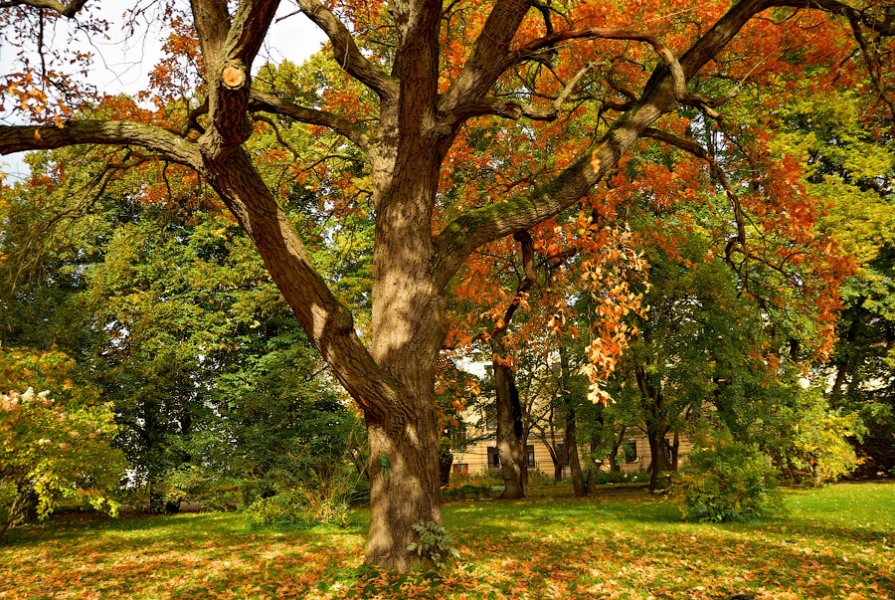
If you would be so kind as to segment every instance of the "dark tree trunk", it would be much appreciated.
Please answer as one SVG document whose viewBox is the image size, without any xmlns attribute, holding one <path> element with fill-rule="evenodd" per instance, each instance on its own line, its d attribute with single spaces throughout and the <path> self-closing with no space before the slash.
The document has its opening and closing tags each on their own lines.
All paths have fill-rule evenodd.
<svg viewBox="0 0 895 600">
<path fill-rule="evenodd" d="M 444 487 L 449 485 L 450 481 L 451 470 L 454 458 L 453 454 L 448 450 L 443 450 L 439 453 L 440 467 L 440 477 L 441 485 Z"/>
<path fill-rule="evenodd" d="M 621 466 L 618 460 L 619 452 L 624 441 L 627 427 L 626 426 L 622 426 L 617 436 L 613 438 L 613 446 L 609 455 L 610 467 L 610 472 L 621 472 Z"/>
<path fill-rule="evenodd" d="M 570 471 L 573 487 L 575 497 L 583 497 L 587 495 L 587 491 L 581 467 L 578 448 L 577 437 L 577 429 L 575 413 L 574 409 L 569 408 L 567 412 L 566 425 L 564 440 L 564 447 L 568 453 Z"/>
<path fill-rule="evenodd" d="M 666 475 L 667 465 L 665 450 L 665 431 L 660 429 L 648 428 L 647 435 L 651 454 L 650 477 L 650 491 L 653 492 L 661 491 L 667 488 L 668 482 Z"/>
<path fill-rule="evenodd" d="M 561 387 L 563 391 L 565 419 L 564 449 L 567 454 L 575 497 L 583 497 L 587 495 L 587 490 L 583 476 L 580 461 L 577 434 L 577 428 L 575 404 L 576 399 L 569 392 L 573 387 L 570 363 L 567 351 L 561 346 L 559 350 L 561 373 Z"/>
<path fill-rule="evenodd" d="M 678 472 L 679 468 L 679 459 L 680 441 L 680 437 L 679 430 L 675 428 L 673 436 L 673 441 L 671 447 L 671 462 L 670 469 L 674 472 Z"/>
<path fill-rule="evenodd" d="M 523 453 L 522 438 L 521 408 L 518 392 L 511 369 L 501 362 L 500 358 L 496 353 L 493 361 L 496 395 L 497 423 L 497 445 L 505 489 L 499 498 L 506 499 L 519 499 L 524 497 L 523 462 L 525 458 Z"/>
</svg>

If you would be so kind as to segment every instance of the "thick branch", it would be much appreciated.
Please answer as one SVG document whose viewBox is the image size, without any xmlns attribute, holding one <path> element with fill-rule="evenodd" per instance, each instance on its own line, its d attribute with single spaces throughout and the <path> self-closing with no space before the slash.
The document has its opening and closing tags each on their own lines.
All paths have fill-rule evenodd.
<svg viewBox="0 0 895 600">
<path fill-rule="evenodd" d="M 252 128 L 247 111 L 251 86 L 251 67 L 275 14 L 279 0 L 241 0 L 233 19 L 226 17 L 226 4 L 221 0 L 193 0 L 192 4 L 196 25 L 200 35 L 206 68 L 206 77 L 208 85 L 208 111 L 210 126 L 198 141 L 204 156 L 209 159 L 224 158 L 250 137 Z M 222 20 L 227 23 L 225 40 L 221 41 L 224 28 Z"/>
<path fill-rule="evenodd" d="M 349 120 L 329 112 L 303 107 L 281 99 L 272 94 L 252 90 L 250 110 L 258 110 L 277 114 L 289 117 L 303 123 L 326 127 L 345 137 L 350 140 L 363 150 L 367 151 L 369 147 L 369 140 L 367 135 Z"/>
<path fill-rule="evenodd" d="M 239 148 L 225 160 L 209 164 L 205 173 L 211 184 L 257 246 L 265 265 L 306 332 L 344 387 L 358 403 L 368 419 L 382 420 L 391 408 L 400 405 L 399 384 L 377 365 L 357 335 L 350 311 L 337 300 L 315 267 L 309 254 L 293 229 L 286 214 L 264 184 L 244 149 Z"/>
<path fill-rule="evenodd" d="M 239 61 L 250 67 L 260 49 L 279 4 L 279 0 L 241 0 L 229 30 L 225 46 L 226 60 Z"/>
<path fill-rule="evenodd" d="M 226 0 L 191 0 L 191 8 L 193 15 L 193 22 L 198 34 L 201 50 L 207 66 L 211 66 L 220 59 L 228 35 L 230 19 Z"/>
<path fill-rule="evenodd" d="M 86 120 L 66 123 L 64 127 L 48 126 L 8 126 L 0 125 L 0 154 L 7 154 L 15 152 L 52 149 L 81 144 L 124 145 L 137 146 L 162 156 L 167 160 L 195 168 L 201 167 L 201 159 L 195 144 L 165 130 L 153 126 L 131 122 L 113 121 Z"/>
<path fill-rule="evenodd" d="M 552 121 L 558 118 L 560 109 L 574 89 L 583 77 L 594 65 L 589 64 L 583 68 L 568 82 L 560 93 L 553 101 L 550 109 L 545 109 L 510 101 L 504 101 L 494 98 L 486 98 L 460 106 L 442 119 L 438 125 L 444 127 L 451 128 L 473 117 L 489 115 L 498 116 L 514 120 L 526 117 L 533 120 Z"/>
<path fill-rule="evenodd" d="M 318 26 L 328 36 L 333 47 L 333 57 L 346 72 L 370 88 L 382 99 L 395 99 L 398 95 L 398 83 L 365 58 L 357 46 L 346 26 L 319 0 L 295 0 L 306 16 Z"/>
<path fill-rule="evenodd" d="M 483 29 L 474 44 L 471 53 L 460 73 L 443 96 L 438 111 L 445 114 L 452 112 L 461 105 L 476 102 L 484 98 L 505 69 L 502 65 L 508 52 L 509 46 L 530 7 L 529 0 L 498 0 L 488 16 Z"/>
<path fill-rule="evenodd" d="M 67 18 L 74 18 L 89 0 L 73 0 L 67 4 L 62 3 L 57 0 L 8 0 L 0 3 L 0 9 L 14 7 L 27 6 L 39 9 L 51 10 Z"/>
</svg>

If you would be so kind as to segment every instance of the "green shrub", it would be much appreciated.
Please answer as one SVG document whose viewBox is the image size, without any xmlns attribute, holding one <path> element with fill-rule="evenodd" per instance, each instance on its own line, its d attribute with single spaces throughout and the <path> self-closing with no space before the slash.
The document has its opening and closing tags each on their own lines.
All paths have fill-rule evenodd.
<svg viewBox="0 0 895 600">
<path fill-rule="evenodd" d="M 310 526 L 326 524 L 348 527 L 350 523 L 349 501 L 356 488 L 357 479 L 346 466 L 342 466 L 323 471 L 312 471 L 304 474 L 307 483 L 295 483 L 288 489 L 280 491 L 272 496 L 259 498 L 250 504 L 247 510 L 249 525 L 253 527 L 273 525 L 289 525 Z"/>
<path fill-rule="evenodd" d="M 57 402 L 46 392 L 36 394 L 30 387 L 25 393 L 0 393 L 0 539 L 8 529 L 21 524 L 33 516 L 45 519 L 62 500 L 90 503 L 94 508 L 116 514 L 119 506 L 112 498 L 120 475 L 125 469 L 124 457 L 120 451 L 112 448 L 111 443 L 117 430 L 111 404 L 80 402 L 76 400 Z M 0 355 L 0 368 L 4 359 Z"/>
<path fill-rule="evenodd" d="M 766 457 L 756 447 L 736 442 L 729 439 L 720 439 L 712 447 L 696 449 L 688 455 L 688 462 L 680 477 L 682 496 L 680 507 L 684 517 L 689 520 L 702 522 L 750 521 L 762 516 L 772 509 L 780 506 L 780 497 L 776 487 L 776 473 Z"/>
<path fill-rule="evenodd" d="M 263 526 L 308 524 L 306 507 L 303 502 L 303 496 L 295 493 L 285 492 L 255 501 L 247 508 L 247 516 L 249 525 L 254 528 Z"/>
<path fill-rule="evenodd" d="M 491 484 L 466 484 L 461 486 L 443 490 L 441 496 L 443 500 L 474 499 L 488 499 L 494 497 L 494 493 Z"/>
<path fill-rule="evenodd" d="M 649 481 L 649 473 L 638 471 L 631 472 L 609 471 L 599 471 L 595 476 L 595 480 L 596 484 L 608 484 L 633 483 Z"/>
</svg>

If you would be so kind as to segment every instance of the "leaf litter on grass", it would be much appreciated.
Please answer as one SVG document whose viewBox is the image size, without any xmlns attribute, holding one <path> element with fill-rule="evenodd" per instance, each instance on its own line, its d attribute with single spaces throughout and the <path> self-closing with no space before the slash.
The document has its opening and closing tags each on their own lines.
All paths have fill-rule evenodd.
<svg viewBox="0 0 895 600">
<path fill-rule="evenodd" d="M 363 530 L 247 530 L 240 516 L 226 513 L 71 522 L 56 521 L 16 531 L 8 545 L 0 547 L 0 598 L 106 598 L 163 599 L 207 597 L 228 598 L 516 598 L 718 599 L 745 592 L 761 600 L 816 598 L 874 600 L 895 597 L 895 512 L 880 509 L 895 506 L 895 484 L 839 485 L 788 495 L 789 514 L 755 524 L 697 525 L 678 521 L 673 507 L 642 493 L 579 500 L 542 498 L 512 503 L 489 502 L 448 504 L 444 508 L 445 521 L 461 551 L 461 563 L 445 573 L 389 574 L 362 565 Z"/>
</svg>

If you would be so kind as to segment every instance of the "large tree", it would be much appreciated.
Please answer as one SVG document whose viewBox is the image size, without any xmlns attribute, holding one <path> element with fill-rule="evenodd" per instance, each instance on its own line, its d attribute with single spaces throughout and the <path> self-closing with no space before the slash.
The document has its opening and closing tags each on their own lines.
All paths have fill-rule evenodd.
<svg viewBox="0 0 895 600">
<path fill-rule="evenodd" d="M 789 80 L 841 75 L 842 66 L 854 68 L 853 46 L 862 51 L 877 91 L 886 94 L 888 64 L 877 55 L 895 29 L 887 4 L 861 0 L 852 5 L 833 0 L 747 0 L 701 4 L 697 9 L 645 3 L 395 0 L 388 2 L 297 0 L 298 8 L 328 35 L 333 59 L 350 78 L 340 75 L 303 94 L 253 83 L 253 67 L 279 4 L 276 0 L 193 0 L 183 13 L 173 3 L 158 14 L 172 27 L 171 56 L 154 74 L 169 85 L 155 111 L 104 102 L 87 112 L 76 76 L 64 74 L 68 60 L 84 60 L 84 54 L 54 56 L 46 47 L 46 30 L 56 19 L 82 19 L 80 32 L 101 29 L 90 17 L 91 0 L 5 0 L 0 3 L 1 43 L 29 44 L 42 55 L 3 80 L 4 93 L 22 108 L 17 124 L 0 126 L 0 153 L 91 144 L 122 148 L 191 170 L 215 190 L 256 245 L 273 278 L 309 336 L 365 415 L 370 449 L 372 519 L 366 552 L 368 562 L 398 569 L 410 568 L 415 522 L 439 521 L 438 432 L 434 385 L 436 360 L 449 325 L 444 319 L 446 290 L 471 253 L 487 243 L 530 229 L 573 206 L 616 169 L 642 135 L 681 105 L 696 106 L 712 117 L 723 99 L 705 95 L 715 91 L 727 98 L 750 76 L 769 85 L 780 82 L 766 72 L 786 69 Z M 364 153 L 375 212 L 371 330 L 367 343 L 360 337 L 349 308 L 340 302 L 314 264 L 306 242 L 293 227 L 257 165 L 261 157 L 245 148 L 253 133 L 252 114 L 262 112 L 333 130 Z M 520 121 L 519 129 L 534 137 L 553 136 L 556 160 L 509 190 L 498 202 L 487 189 L 469 202 L 439 192 L 443 171 L 464 164 L 457 143 L 482 117 Z M 591 101 L 590 135 L 563 141 L 564 127 L 539 128 L 536 121 L 571 116 Z M 774 68 L 757 66 L 770 57 Z"/>
</svg>

